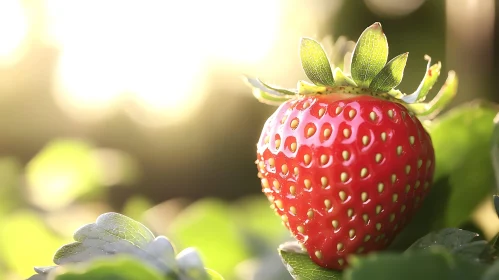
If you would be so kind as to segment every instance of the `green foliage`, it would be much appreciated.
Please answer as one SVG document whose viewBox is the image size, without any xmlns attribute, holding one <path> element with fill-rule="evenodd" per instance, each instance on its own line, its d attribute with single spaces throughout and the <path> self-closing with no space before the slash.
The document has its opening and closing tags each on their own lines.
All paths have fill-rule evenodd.
<svg viewBox="0 0 499 280">
<path fill-rule="evenodd" d="M 374 23 L 361 34 L 354 49 L 352 58 L 351 69 L 352 77 L 356 84 L 362 87 L 368 88 L 371 82 L 374 78 L 384 67 L 387 61 L 388 55 L 388 45 L 387 40 L 380 23 Z"/>
<path fill-rule="evenodd" d="M 149 279 L 148 276 L 158 275 L 158 279 L 187 280 L 198 280 L 221 279 L 215 272 L 206 270 L 200 257 L 196 250 L 189 248 L 182 250 L 176 257 L 174 247 L 166 237 L 162 236 L 155 237 L 148 228 L 133 219 L 117 213 L 105 213 L 98 217 L 95 223 L 85 225 L 76 231 L 74 235 L 75 242 L 63 246 L 54 254 L 54 261 L 58 266 L 34 268 L 39 275 L 45 275 L 50 279 L 109 279 L 105 277 L 114 277 L 118 279 Z M 135 257 L 140 264 L 132 265 L 133 271 L 129 273 L 119 271 L 122 266 L 119 262 L 115 265 L 113 260 L 108 260 L 102 265 L 89 265 L 91 267 L 82 271 L 72 269 L 76 263 L 85 265 L 100 258 L 111 258 L 111 256 L 122 256 Z M 122 278 L 128 275 L 133 278 Z M 33 276 L 32 280 L 40 277 Z"/>
<path fill-rule="evenodd" d="M 9 212 L 17 208 L 22 202 L 22 198 L 21 194 L 19 190 L 21 183 L 22 167 L 20 163 L 14 158 L 8 157 L 0 158 L 0 180 L 1 184 L 0 191 L 0 200 L 2 201 L 0 204 L 0 221 L 2 215 L 5 215 Z"/>
<path fill-rule="evenodd" d="M 140 220 L 144 212 L 151 208 L 153 205 L 146 197 L 142 196 L 134 196 L 127 200 L 127 201 L 122 211 L 124 215 L 131 218 L 136 220 Z"/>
<path fill-rule="evenodd" d="M 330 63 L 326 54 L 322 47 L 319 43 L 314 40 L 307 38 L 302 38 L 300 52 L 301 62 L 306 75 L 313 83 L 319 86 L 334 86 L 335 82 L 333 77 Z"/>
<path fill-rule="evenodd" d="M 96 187 L 100 186 L 99 177 L 98 162 L 92 153 L 92 145 L 78 140 L 68 139 L 59 139 L 51 142 L 40 151 L 28 164 L 26 168 L 26 174 L 29 194 L 32 202 L 42 208 L 52 210 L 64 207 L 68 205 L 81 195 L 87 194 L 92 191 L 99 191 Z"/>
<path fill-rule="evenodd" d="M 338 280 L 342 279 L 342 273 L 337 271 L 327 269 L 317 266 L 309 257 L 305 252 L 301 251 L 300 246 L 295 242 L 283 244 L 279 248 L 279 253 L 282 259 L 284 264 L 294 279 L 299 280 L 308 280 L 323 279 Z"/>
<path fill-rule="evenodd" d="M 143 225 L 125 216 L 115 213 L 107 213 L 100 216 L 95 223 L 85 225 L 76 231 L 74 235 L 75 242 L 61 247 L 54 255 L 54 263 L 61 264 L 83 261 L 91 257 L 102 256 L 108 255 L 121 250 L 138 250 L 145 247 L 154 240 L 154 235 Z"/>
<path fill-rule="evenodd" d="M 408 53 L 404 53 L 394 58 L 386 64 L 382 70 L 376 75 L 370 84 L 369 87 L 372 91 L 377 92 L 386 92 L 399 85 L 402 80 L 404 71 L 408 57 Z"/>
<path fill-rule="evenodd" d="M 123 280 L 140 280 L 144 279 L 161 280 L 174 279 L 172 278 L 166 278 L 159 272 L 136 259 L 130 257 L 121 256 L 110 259 L 110 258 L 96 259 L 88 263 L 82 265 L 74 264 L 55 270 L 47 280 L 106 280 L 110 279 Z"/>
<path fill-rule="evenodd" d="M 44 224 L 41 216 L 29 210 L 20 210 L 9 215 L 6 219 L 2 219 L 0 223 L 0 258 L 8 268 L 23 277 L 26 277 L 33 273 L 29 264 L 49 264 L 51 261 L 51 253 L 57 249 L 64 240 L 60 237 L 56 235 Z"/>
<path fill-rule="evenodd" d="M 404 254 L 382 253 L 371 255 L 364 258 L 353 258 L 351 261 L 351 267 L 345 271 L 343 279 L 348 280 L 380 279 L 387 280 L 397 280 L 401 279 L 410 280 L 418 280 L 422 279 L 433 280 L 462 280 L 479 279 L 486 269 L 485 265 L 473 262 L 469 262 L 451 254 L 442 248 L 432 248 L 428 250 L 409 252 Z"/>
<path fill-rule="evenodd" d="M 351 77 L 347 76 L 340 68 L 335 68 L 333 75 L 337 86 L 357 86 Z"/>
<path fill-rule="evenodd" d="M 448 198 L 441 201 L 447 201 L 445 211 L 441 213 L 443 220 L 442 227 L 456 227 L 468 219 L 470 214 L 484 198 L 491 194 L 494 184 L 494 171 L 490 163 L 491 161 L 490 151 L 493 126 L 493 120 L 498 111 L 496 107 L 486 103 L 471 103 L 456 108 L 436 120 L 429 128 L 436 153 L 436 164 L 435 181 L 438 182 L 443 180 L 447 181 L 449 188 Z M 440 187 L 437 183 L 436 187 Z"/>
<path fill-rule="evenodd" d="M 407 251 L 401 254 L 385 252 L 370 254 L 366 256 L 353 256 L 349 257 L 350 266 L 343 273 L 322 268 L 313 263 L 306 253 L 302 251 L 296 242 L 283 244 L 278 250 L 286 266 L 295 279 L 338 279 L 349 280 L 382 279 L 386 280 L 397 279 L 447 279 L 451 280 L 458 279 L 479 279 L 489 267 L 488 263 L 494 244 L 488 244 L 483 240 L 477 240 L 478 234 L 454 228 L 448 228 L 437 232 L 432 232 L 416 241 Z"/>
<path fill-rule="evenodd" d="M 454 71 L 450 71 L 444 85 L 442 87 L 434 98 L 428 103 L 413 103 L 408 106 L 412 111 L 422 118 L 431 119 L 435 117 L 439 113 L 450 103 L 456 94 L 458 85 L 458 80 L 457 76 Z M 406 102 L 412 102 L 413 97 L 411 95 L 401 98 Z M 418 97 L 422 98 L 425 96 L 421 97 L 419 93 Z M 417 91 L 414 95 L 416 96 Z"/>
<path fill-rule="evenodd" d="M 268 200 L 263 196 L 257 195 L 243 198 L 232 203 L 226 203 L 217 199 L 203 199 L 188 206 L 175 218 L 169 226 L 168 234 L 181 249 L 185 244 L 196 248 L 206 261 L 207 266 L 216 270 L 229 279 L 241 279 L 237 272 L 243 269 L 246 276 L 264 280 L 281 280 L 289 278 L 276 253 L 275 248 L 282 242 L 289 238 L 289 234 L 281 223 L 279 218 L 269 209 Z M 288 277 L 282 277 L 283 274 Z"/>
<path fill-rule="evenodd" d="M 430 248 L 435 245 L 442 246 L 450 250 L 455 250 L 467 244 L 471 243 L 474 239 L 478 237 L 478 234 L 464 230 L 453 228 L 448 228 L 437 232 L 432 232 L 428 234 L 421 238 L 409 247 L 408 250 L 424 250 Z"/>
<path fill-rule="evenodd" d="M 499 279 L 499 262 L 496 262 L 493 266 L 486 271 L 482 278 L 482 280 L 494 280 Z"/>
<path fill-rule="evenodd" d="M 436 247 L 442 247 L 448 250 L 452 254 L 471 261 L 487 263 L 495 259 L 495 251 L 494 244 L 490 244 L 486 241 L 480 238 L 478 234 L 468 231 L 455 228 L 447 228 L 436 232 L 432 232 L 421 238 L 409 247 L 408 251 L 423 250 L 430 250 Z"/>
<path fill-rule="evenodd" d="M 415 92 L 405 97 L 404 101 L 405 100 L 410 103 L 417 101 L 424 101 L 427 95 L 434 85 L 438 79 L 440 75 L 441 67 L 441 63 L 439 62 L 431 66 L 431 57 L 426 54 L 425 58 L 428 62 L 425 74 L 419 86 Z"/>
<path fill-rule="evenodd" d="M 269 87 L 258 79 L 253 78 L 249 77 L 244 77 L 244 81 L 252 88 L 252 92 L 254 97 L 261 102 L 270 105 L 278 105 L 290 99 L 292 95 L 283 94 L 282 90 L 277 90 L 273 87 Z"/>
</svg>

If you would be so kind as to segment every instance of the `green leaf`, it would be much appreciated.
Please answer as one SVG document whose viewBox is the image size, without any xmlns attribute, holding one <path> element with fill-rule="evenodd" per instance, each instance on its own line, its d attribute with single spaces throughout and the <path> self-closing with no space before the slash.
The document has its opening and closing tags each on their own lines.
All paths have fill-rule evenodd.
<svg viewBox="0 0 499 280">
<path fill-rule="evenodd" d="M 105 213 L 97 218 L 96 223 L 88 224 L 82 227 L 75 232 L 74 237 L 75 242 L 63 246 L 54 254 L 54 263 L 63 266 L 70 264 L 88 262 L 98 258 L 122 255 L 132 256 L 151 267 L 156 269 L 166 275 L 171 275 L 181 279 L 199 279 L 208 280 L 209 276 L 197 251 L 192 248 L 187 248 L 175 256 L 175 251 L 171 242 L 165 236 L 159 236 L 155 238 L 153 234 L 142 224 L 132 219 L 117 213 Z M 59 268 L 49 267 L 38 267 L 34 270 L 40 274 L 46 274 L 50 271 Z"/>
<path fill-rule="evenodd" d="M 334 86 L 335 82 L 333 77 L 330 63 L 324 50 L 320 44 L 316 41 L 312 39 L 308 38 L 302 38 L 301 42 L 300 51 L 301 62 L 305 73 L 310 80 L 315 84 L 321 86 Z"/>
<path fill-rule="evenodd" d="M 313 262 L 307 254 L 303 252 L 299 249 L 299 245 L 295 242 L 289 242 L 291 243 L 286 243 L 280 246 L 278 250 L 284 264 L 294 279 L 299 280 L 304 280 L 327 279 L 338 280 L 342 279 L 342 273 L 338 271 L 326 269 L 319 266 Z"/>
<path fill-rule="evenodd" d="M 380 23 L 375 23 L 365 30 L 364 30 L 355 46 L 352 57 L 351 72 L 352 77 L 356 84 L 362 87 L 368 87 L 374 78 L 383 68 L 387 62 L 388 52 L 388 45 L 386 37 L 383 32 L 382 27 Z"/>
<path fill-rule="evenodd" d="M 390 90 L 399 85 L 402 80 L 404 71 L 409 53 L 405 53 L 397 56 L 387 63 L 385 67 L 376 75 L 370 84 L 369 88 L 375 92 L 386 92 Z"/>
<path fill-rule="evenodd" d="M 428 250 L 436 246 L 444 247 L 453 254 L 472 261 L 481 262 L 490 262 L 490 254 L 485 254 L 485 252 L 490 252 L 491 250 L 490 246 L 485 240 L 479 239 L 479 235 L 473 232 L 468 231 L 455 228 L 447 228 L 436 232 L 432 232 L 421 238 L 412 245 L 408 250 Z"/>
<path fill-rule="evenodd" d="M 407 103 L 411 103 L 423 101 L 438 79 L 440 73 L 441 67 L 441 63 L 439 62 L 431 66 L 431 56 L 425 55 L 424 59 L 428 61 L 427 66 L 424 77 L 421 82 L 419 86 L 414 93 L 408 95 L 403 98 L 403 101 Z"/>
<path fill-rule="evenodd" d="M 481 255 L 481 259 L 490 261 L 494 261 L 498 259 L 499 257 L 499 234 L 496 234 L 488 243 L 487 249 L 483 251 Z"/>
<path fill-rule="evenodd" d="M 277 106 L 287 101 L 293 97 L 292 95 L 288 94 L 283 94 L 283 93 L 270 88 L 261 83 L 261 81 L 257 79 L 248 77 L 244 77 L 244 80 L 247 85 L 252 88 L 252 92 L 255 98 L 259 101 L 265 104 Z"/>
<path fill-rule="evenodd" d="M 482 280 L 495 280 L 499 279 L 499 262 L 495 262 L 494 265 L 493 265 L 488 269 L 487 270 L 481 279 Z"/>
<path fill-rule="evenodd" d="M 107 213 L 98 217 L 96 223 L 88 224 L 77 230 L 74 235 L 75 242 L 63 246 L 54 254 L 54 263 L 60 265 L 71 263 L 88 261 L 93 259 L 93 258 L 118 254 L 126 254 L 135 256 L 139 258 L 162 271 L 168 272 L 172 271 L 179 272 L 175 260 L 175 254 L 172 244 L 164 237 L 160 236 L 156 238 L 144 225 L 118 213 Z"/>
<path fill-rule="evenodd" d="M 445 210 L 441 213 L 444 227 L 457 227 L 466 220 L 479 203 L 493 191 L 494 173 L 492 166 L 490 151 L 493 126 L 493 120 L 498 111 L 497 107 L 484 102 L 475 102 L 470 104 L 465 104 L 455 108 L 434 121 L 429 127 L 429 131 L 435 149 L 436 161 L 435 181 L 437 182 L 443 179 L 447 180 L 450 188 Z"/>
<path fill-rule="evenodd" d="M 420 103 L 408 104 L 408 107 L 420 117 L 420 118 L 431 119 L 434 117 L 447 106 L 457 93 L 458 79 L 454 71 L 449 71 L 448 77 L 445 83 L 435 97 L 428 103 Z M 411 103 L 409 101 L 405 100 L 407 103 Z"/>
<path fill-rule="evenodd" d="M 280 88 L 275 86 L 272 86 L 262 81 L 263 80 L 258 79 L 258 82 L 268 89 L 273 90 L 282 94 L 287 95 L 296 95 L 297 93 L 297 92 L 293 90 Z"/>
<path fill-rule="evenodd" d="M 479 236 L 476 233 L 456 228 L 447 228 L 436 232 L 432 232 L 421 238 L 412 245 L 408 250 L 424 250 L 436 245 L 442 246 L 449 250 L 453 250 L 458 248 L 466 244 L 470 243 Z"/>
<path fill-rule="evenodd" d="M 321 92 L 326 91 L 326 87 L 322 86 L 318 86 L 314 84 L 310 83 L 306 81 L 301 80 L 297 82 L 297 87 L 299 95 L 300 94 L 307 94 Z"/>
<path fill-rule="evenodd" d="M 339 68 L 335 68 L 333 74 L 337 86 L 352 86 L 356 87 L 357 85 L 351 78 L 344 74 L 344 72 Z"/>
<path fill-rule="evenodd" d="M 202 261 L 200 256 L 196 250 L 192 247 L 184 250 L 178 254 L 176 259 L 178 264 L 180 268 L 180 273 L 183 277 L 180 278 L 194 279 L 205 280 L 209 280 L 210 277 L 205 269 Z"/>
<path fill-rule="evenodd" d="M 471 262 L 452 255 L 442 248 L 432 248 L 426 251 L 411 251 L 403 254 L 383 253 L 369 255 L 363 258 L 359 258 L 355 257 L 350 260 L 351 266 L 344 272 L 344 280 L 360 280 L 371 279 L 398 280 L 402 279 L 407 280 L 441 280 L 445 279 L 452 280 L 460 280 L 479 279 L 484 272 L 487 266 L 475 262 Z"/>
<path fill-rule="evenodd" d="M 176 279 L 170 276 L 166 278 L 158 271 L 134 258 L 122 256 L 119 257 L 96 259 L 89 263 L 68 265 L 63 267 L 59 267 L 49 274 L 48 280 L 107 280 L 111 279 L 120 280 L 140 280 L 144 279 L 157 280 Z"/>
<path fill-rule="evenodd" d="M 98 217 L 95 223 L 85 225 L 76 231 L 74 235 L 75 242 L 61 247 L 56 253 L 54 257 L 54 263 L 58 264 L 62 264 L 70 262 L 75 262 L 84 261 L 95 255 L 108 255 L 124 246 L 132 245 L 138 248 L 143 248 L 154 240 L 154 235 L 143 225 L 123 215 L 116 213 L 107 213 Z"/>
</svg>

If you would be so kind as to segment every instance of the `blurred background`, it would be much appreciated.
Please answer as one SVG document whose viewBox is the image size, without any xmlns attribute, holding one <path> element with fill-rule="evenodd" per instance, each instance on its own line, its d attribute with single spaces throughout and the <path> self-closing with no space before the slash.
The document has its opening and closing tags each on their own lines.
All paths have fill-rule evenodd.
<svg viewBox="0 0 499 280">
<path fill-rule="evenodd" d="M 241 74 L 258 76 L 270 82 L 291 88 L 304 77 L 298 55 L 298 42 L 304 36 L 322 40 L 335 40 L 341 35 L 355 41 L 363 30 L 376 21 L 381 21 L 390 45 L 390 58 L 407 51 L 410 55 L 401 90 L 411 92 L 416 89 L 425 72 L 425 53 L 443 64 L 443 74 L 452 68 L 460 74 L 460 89 L 452 106 L 478 98 L 499 101 L 499 61 L 496 53 L 499 35 L 495 16 L 498 8 L 494 0 L 374 0 L 352 1 L 330 0 L 177 1 L 129 0 L 0 0 L 0 280 L 24 279 L 33 274 L 32 266 L 51 265 L 53 252 L 61 245 L 72 240 L 72 234 L 81 224 L 93 222 L 98 215 L 106 211 L 118 211 L 143 222 L 157 234 L 168 235 L 179 247 L 194 246 L 199 248 L 208 266 L 217 270 L 228 279 L 290 279 L 286 272 L 270 268 L 280 267 L 275 247 L 289 237 L 263 197 L 254 165 L 256 142 L 263 124 L 275 108 L 258 103 L 241 80 Z M 435 88 L 439 88 L 445 79 L 444 75 Z"/>
</svg>

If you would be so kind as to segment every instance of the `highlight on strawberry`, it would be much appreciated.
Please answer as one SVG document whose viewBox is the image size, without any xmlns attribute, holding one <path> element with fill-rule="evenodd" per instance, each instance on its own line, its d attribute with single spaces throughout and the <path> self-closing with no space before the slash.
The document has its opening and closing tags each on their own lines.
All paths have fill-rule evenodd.
<svg viewBox="0 0 499 280">
<path fill-rule="evenodd" d="M 266 122 L 257 145 L 257 168 L 263 191 L 271 203 L 271 207 L 282 219 L 284 225 L 298 241 L 316 264 L 331 269 L 344 270 L 348 265 L 348 255 L 362 254 L 386 248 L 410 220 L 419 207 L 431 188 L 435 164 L 435 156 L 431 138 L 421 122 L 432 119 L 450 102 L 456 93 L 458 81 L 454 72 L 450 71 L 445 83 L 433 100 L 425 103 L 425 98 L 440 76 L 441 63 L 431 64 L 430 56 L 424 56 L 428 63 L 425 75 L 419 86 L 413 93 L 405 94 L 396 88 L 402 80 L 408 53 L 401 54 L 388 61 L 388 44 L 380 23 L 374 23 L 361 34 L 353 50 L 350 63 L 342 69 L 332 66 L 321 43 L 309 38 L 302 38 L 300 48 L 301 61 L 305 73 L 312 83 L 299 81 L 296 89 L 285 89 L 270 85 L 256 78 L 245 78 L 248 85 L 252 87 L 254 95 L 260 102 L 279 106 Z"/>
</svg>

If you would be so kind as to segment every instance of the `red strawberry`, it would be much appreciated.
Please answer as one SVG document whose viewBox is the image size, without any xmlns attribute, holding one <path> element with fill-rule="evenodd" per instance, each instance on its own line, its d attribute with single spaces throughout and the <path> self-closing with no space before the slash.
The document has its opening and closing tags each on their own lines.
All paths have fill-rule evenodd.
<svg viewBox="0 0 499 280">
<path fill-rule="evenodd" d="M 361 35 L 352 56 L 352 77 L 347 76 L 337 68 L 334 77 L 324 52 L 318 43 L 309 39 L 302 41 L 302 62 L 305 72 L 315 85 L 300 82 L 298 93 L 269 86 L 258 80 L 248 80 L 255 89 L 255 95 L 263 100 L 269 100 L 273 103 L 282 103 L 266 123 L 257 146 L 257 164 L 263 190 L 276 212 L 293 235 L 306 249 L 312 260 L 321 266 L 334 269 L 345 269 L 348 255 L 369 252 L 385 248 L 411 219 L 430 189 L 433 177 L 435 157 L 431 139 L 416 115 L 427 115 L 436 111 L 438 105 L 448 102 L 455 92 L 457 83 L 454 74 L 450 75 L 446 86 L 431 103 L 414 103 L 422 100 L 436 80 L 440 71 L 440 63 L 429 67 L 419 89 L 409 96 L 393 89 L 400 82 L 407 55 L 398 56 L 386 65 L 386 58 L 377 64 L 367 54 L 374 49 L 379 53 L 386 41 L 379 24 L 374 24 Z"/>
</svg>

